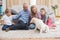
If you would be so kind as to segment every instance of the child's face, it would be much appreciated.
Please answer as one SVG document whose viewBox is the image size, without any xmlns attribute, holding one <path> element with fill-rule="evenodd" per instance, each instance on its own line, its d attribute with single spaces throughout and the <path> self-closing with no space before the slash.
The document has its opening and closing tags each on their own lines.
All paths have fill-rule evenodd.
<svg viewBox="0 0 60 40">
<path fill-rule="evenodd" d="M 10 10 L 9 12 L 5 14 L 8 16 L 12 15 L 11 14 L 11 11 Z"/>
<path fill-rule="evenodd" d="M 40 10 L 41 15 L 45 15 L 45 10 Z"/>
</svg>

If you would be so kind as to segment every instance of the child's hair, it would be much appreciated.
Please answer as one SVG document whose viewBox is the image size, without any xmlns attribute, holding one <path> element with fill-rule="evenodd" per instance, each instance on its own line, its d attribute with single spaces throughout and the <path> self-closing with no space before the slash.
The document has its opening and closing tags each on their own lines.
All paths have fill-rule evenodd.
<svg viewBox="0 0 60 40">
<path fill-rule="evenodd" d="M 39 10 L 43 10 L 46 11 L 44 10 L 46 9 L 42 8 Z"/>
<path fill-rule="evenodd" d="M 11 11 L 7 8 L 5 11 L 5 13 L 9 13 Z"/>
<path fill-rule="evenodd" d="M 40 10 L 44 10 L 45 12 L 46 14 L 46 12 L 45 8 L 41 8 Z"/>
</svg>

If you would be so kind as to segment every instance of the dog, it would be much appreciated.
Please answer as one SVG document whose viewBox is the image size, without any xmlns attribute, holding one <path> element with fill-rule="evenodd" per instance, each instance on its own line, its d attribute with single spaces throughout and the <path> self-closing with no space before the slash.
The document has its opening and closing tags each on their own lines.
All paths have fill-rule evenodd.
<svg viewBox="0 0 60 40">
<path fill-rule="evenodd" d="M 32 18 L 30 23 L 35 23 L 36 26 L 34 30 L 39 29 L 40 31 L 40 33 L 45 32 L 45 33 L 49 31 L 49 27 L 45 24 L 44 24 L 42 20 L 34 17 L 35 18 Z"/>
</svg>

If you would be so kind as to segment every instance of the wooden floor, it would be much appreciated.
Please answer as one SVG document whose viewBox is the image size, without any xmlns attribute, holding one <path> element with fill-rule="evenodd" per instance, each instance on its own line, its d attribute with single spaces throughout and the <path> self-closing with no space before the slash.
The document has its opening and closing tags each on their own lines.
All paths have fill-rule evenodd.
<svg viewBox="0 0 60 40">
<path fill-rule="evenodd" d="M 0 36 L 0 40 L 60 40 L 60 38 L 1 38 Z M 60 18 L 59 16 L 58 18 Z M 8 33 L 10 33 L 9 31 Z M 3 33 L 4 33 L 4 32 L 3 31 Z M 1 33 L 0 32 L 0 34 L 1 34 Z"/>
<path fill-rule="evenodd" d="M 41 38 L 37 38 L 31 39 L 33 38 L 20 38 L 16 39 L 16 38 L 11 39 L 3 38 L 5 39 L 0 39 L 1 40 L 60 40 L 60 39 L 56 39 L 44 38 L 45 39 Z"/>
</svg>

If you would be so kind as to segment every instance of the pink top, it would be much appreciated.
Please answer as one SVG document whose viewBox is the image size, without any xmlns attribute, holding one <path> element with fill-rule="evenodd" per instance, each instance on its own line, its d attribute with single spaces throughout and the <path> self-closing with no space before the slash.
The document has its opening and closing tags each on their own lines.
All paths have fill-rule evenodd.
<svg viewBox="0 0 60 40">
<path fill-rule="evenodd" d="M 39 19 L 41 19 L 41 16 L 39 12 L 36 14 L 36 17 Z"/>
</svg>

